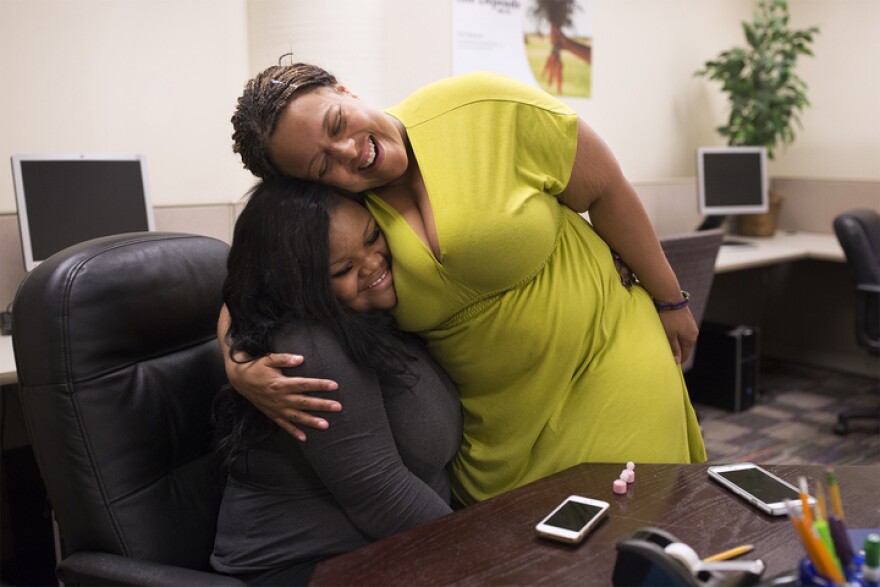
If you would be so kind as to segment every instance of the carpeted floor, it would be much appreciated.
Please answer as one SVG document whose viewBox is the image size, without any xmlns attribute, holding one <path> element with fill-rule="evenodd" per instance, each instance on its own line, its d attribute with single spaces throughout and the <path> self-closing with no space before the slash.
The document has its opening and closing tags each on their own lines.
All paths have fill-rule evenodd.
<svg viewBox="0 0 880 587">
<path fill-rule="evenodd" d="M 710 463 L 725 463 L 748 461 L 769 464 L 880 465 L 880 420 L 855 420 L 851 422 L 849 435 L 839 436 L 832 432 L 839 411 L 849 407 L 880 405 L 880 380 L 768 360 L 763 360 L 761 367 L 761 395 L 753 408 L 737 413 L 699 404 L 694 404 L 702 428 Z"/>
</svg>

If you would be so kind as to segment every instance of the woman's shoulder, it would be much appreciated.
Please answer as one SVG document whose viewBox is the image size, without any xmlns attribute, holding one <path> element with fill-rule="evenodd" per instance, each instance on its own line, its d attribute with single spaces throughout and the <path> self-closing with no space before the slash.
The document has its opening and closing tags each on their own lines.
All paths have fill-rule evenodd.
<svg viewBox="0 0 880 587">
<path fill-rule="evenodd" d="M 302 355 L 307 359 L 301 367 L 296 367 L 299 376 L 316 376 L 334 378 L 329 372 L 347 369 L 361 370 L 341 334 L 327 324 L 316 322 L 295 320 L 286 322 L 273 336 L 272 352 Z M 415 337 L 404 340 L 394 336 L 390 332 L 377 334 L 376 342 L 381 341 L 396 347 L 405 354 L 414 352 L 421 342 Z M 371 322 L 377 330 L 388 329 L 389 318 Z M 301 374 L 302 370 L 308 370 L 312 375 Z"/>
<path fill-rule="evenodd" d="M 511 94 L 524 93 L 531 93 L 536 89 L 529 85 L 509 77 L 492 72 L 484 71 L 476 71 L 451 76 L 428 85 L 413 94 L 416 98 L 420 93 L 428 95 L 433 92 L 448 94 L 457 94 L 463 101 L 484 99 L 496 97 L 504 97 Z"/>
<path fill-rule="evenodd" d="M 272 347 L 274 352 L 287 352 L 283 348 L 298 344 L 320 346 L 341 346 L 339 338 L 329 326 L 315 322 L 292 320 L 287 322 L 274 334 Z"/>
<path fill-rule="evenodd" d="M 403 121 L 405 125 L 416 124 L 425 119 L 452 110 L 478 103 L 493 102 L 518 103 L 564 114 L 572 114 L 574 110 L 537 87 L 493 72 L 470 72 L 449 77 L 430 84 L 416 91 L 399 104 L 387 110 L 389 114 Z"/>
<path fill-rule="evenodd" d="M 303 356 L 307 358 L 303 366 L 297 368 L 297 376 L 321 376 L 328 377 L 327 369 L 336 369 L 343 365 L 352 362 L 339 335 L 326 325 L 314 322 L 300 321 L 288 321 L 273 335 L 272 351 L 278 353 L 289 353 Z M 306 369 L 310 374 L 301 373 Z"/>
</svg>

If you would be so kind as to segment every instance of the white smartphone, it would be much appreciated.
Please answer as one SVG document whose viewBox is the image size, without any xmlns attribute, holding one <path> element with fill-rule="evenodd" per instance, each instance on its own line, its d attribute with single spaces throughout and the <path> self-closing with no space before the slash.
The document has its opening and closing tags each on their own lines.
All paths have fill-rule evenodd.
<svg viewBox="0 0 880 587">
<path fill-rule="evenodd" d="M 759 509 L 771 515 L 785 515 L 787 511 L 784 500 L 790 500 L 793 506 L 800 509 L 802 505 L 799 491 L 796 487 L 757 465 L 752 463 L 739 463 L 730 465 L 710 466 L 708 472 L 710 478 L 720 483 Z M 816 499 L 808 495 L 808 502 L 811 506 L 816 503 Z"/>
<path fill-rule="evenodd" d="M 536 526 L 536 531 L 540 536 L 568 543 L 579 543 L 591 529 L 595 527 L 604 516 L 609 508 L 609 502 L 573 495 L 567 498 L 539 523 Z"/>
</svg>

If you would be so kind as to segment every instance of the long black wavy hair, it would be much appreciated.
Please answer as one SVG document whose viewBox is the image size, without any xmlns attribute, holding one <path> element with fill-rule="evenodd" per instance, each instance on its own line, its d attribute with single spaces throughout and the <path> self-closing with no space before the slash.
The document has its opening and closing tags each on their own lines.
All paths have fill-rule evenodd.
<svg viewBox="0 0 880 587">
<path fill-rule="evenodd" d="M 273 351 L 272 339 L 281 328 L 291 323 L 318 323 L 330 328 L 337 336 L 353 361 L 386 376 L 405 382 L 406 362 L 411 359 L 394 344 L 392 337 L 400 335 L 393 320 L 385 312 L 357 313 L 339 303 L 332 290 L 329 267 L 329 215 L 341 199 L 358 197 L 334 188 L 294 178 L 276 177 L 264 180 L 251 190 L 248 202 L 236 221 L 223 289 L 223 297 L 232 321 L 226 335 L 230 356 L 237 362 L 251 361 Z M 276 425 L 228 385 L 218 393 L 213 404 L 215 454 L 221 472 L 227 470 L 237 456 L 273 433 Z"/>
</svg>

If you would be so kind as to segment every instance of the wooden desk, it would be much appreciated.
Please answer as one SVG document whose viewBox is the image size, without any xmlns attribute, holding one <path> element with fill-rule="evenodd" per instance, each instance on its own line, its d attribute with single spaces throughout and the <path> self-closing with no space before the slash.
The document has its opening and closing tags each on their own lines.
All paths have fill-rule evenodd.
<svg viewBox="0 0 880 587">
<path fill-rule="evenodd" d="M 745 237 L 731 234 L 730 239 L 750 243 L 746 245 L 722 245 L 716 263 L 716 273 L 720 273 L 805 259 L 815 259 L 839 262 L 845 262 L 844 253 L 835 235 L 800 232 L 778 232 L 772 237 Z"/>
<path fill-rule="evenodd" d="M 0 335 L 0 385 L 4 385 L 17 383 L 17 374 L 12 345 L 12 335 Z"/>
<path fill-rule="evenodd" d="M 761 558 L 766 564 L 765 578 L 793 569 L 804 554 L 788 519 L 764 515 L 707 477 L 707 465 L 636 465 L 636 479 L 625 496 L 611 493 L 611 484 L 623 468 L 622 464 L 583 464 L 418 527 L 319 564 L 309 585 L 399 585 L 403 586 L 460 585 L 610 585 L 616 555 L 615 544 L 640 527 L 651 526 L 665 530 L 692 546 L 701 557 L 741 544 L 755 544 L 754 552 L 743 558 Z M 535 537 L 534 525 L 569 494 L 579 494 L 611 502 L 608 518 L 580 545 L 568 546 Z M 880 467 L 841 467 L 837 470 L 848 522 L 854 527 L 880 527 Z M 824 466 L 766 466 L 770 470 L 794 484 L 801 474 L 811 481 L 823 478 Z"/>
</svg>

